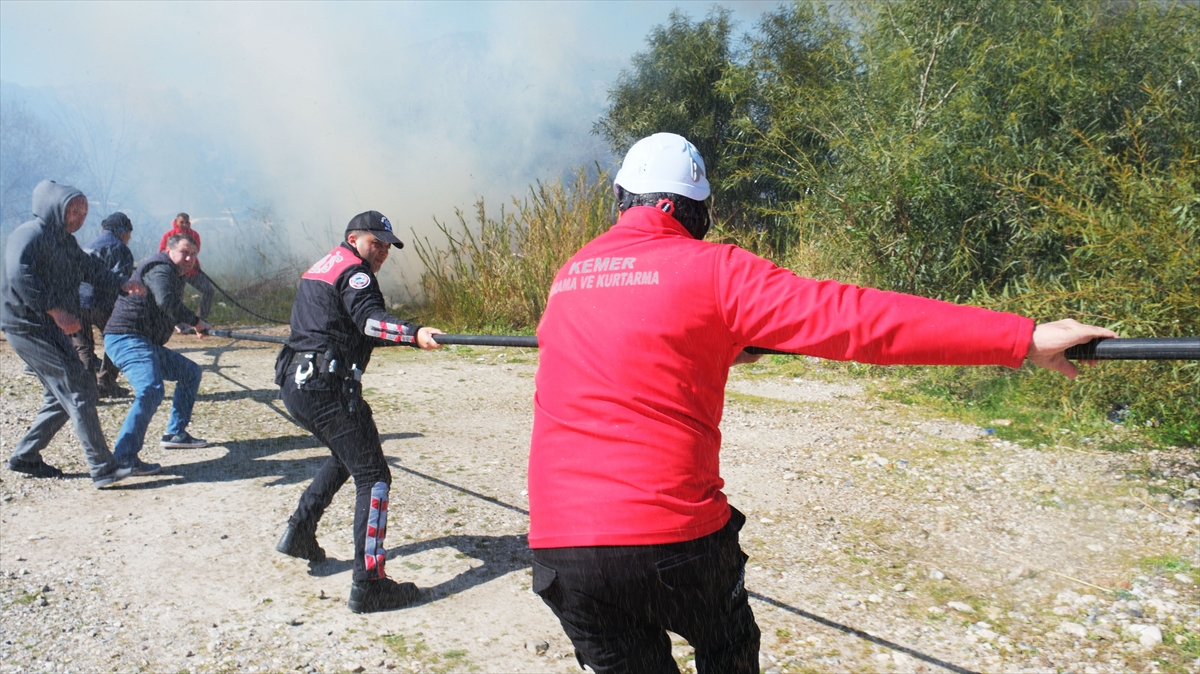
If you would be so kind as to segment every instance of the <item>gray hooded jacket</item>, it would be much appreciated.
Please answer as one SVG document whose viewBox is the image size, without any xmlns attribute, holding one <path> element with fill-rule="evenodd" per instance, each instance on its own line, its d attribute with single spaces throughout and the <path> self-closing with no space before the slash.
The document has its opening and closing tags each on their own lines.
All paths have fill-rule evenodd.
<svg viewBox="0 0 1200 674">
<path fill-rule="evenodd" d="M 123 280 L 81 249 L 73 235 L 66 231 L 65 217 L 68 201 L 83 194 L 74 188 L 44 179 L 33 191 L 32 209 L 35 218 L 14 230 L 5 244 L 3 273 L 0 277 L 0 330 L 27 333 L 47 329 L 57 329 L 53 320 L 46 312 L 54 307 L 77 313 L 79 305 L 79 284 L 86 281 L 96 287 L 118 292 Z"/>
</svg>

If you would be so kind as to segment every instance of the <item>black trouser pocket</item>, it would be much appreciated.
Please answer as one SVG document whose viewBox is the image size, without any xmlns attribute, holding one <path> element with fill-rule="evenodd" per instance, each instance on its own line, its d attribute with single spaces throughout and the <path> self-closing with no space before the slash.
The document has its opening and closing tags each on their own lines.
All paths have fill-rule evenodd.
<svg viewBox="0 0 1200 674">
<path fill-rule="evenodd" d="M 725 528 L 730 529 L 734 532 L 740 532 L 746 521 L 746 516 L 740 511 L 737 508 L 730 506 L 730 519 L 727 523 Z"/>
<path fill-rule="evenodd" d="M 736 544 L 736 532 L 727 536 L 709 537 L 702 548 L 684 552 L 656 562 L 655 566 L 660 584 L 677 602 L 706 604 L 723 614 L 729 613 L 740 603 L 744 603 L 744 581 L 745 565 L 748 557 Z"/>
<path fill-rule="evenodd" d="M 546 593 L 554 583 L 557 578 L 557 572 L 553 569 L 533 560 L 532 567 L 532 591 L 545 599 Z"/>
<path fill-rule="evenodd" d="M 714 568 L 714 559 L 709 550 L 681 554 L 656 562 L 656 568 L 660 583 L 671 590 L 678 590 L 686 588 L 699 588 L 707 584 L 707 580 L 718 570 Z"/>
</svg>

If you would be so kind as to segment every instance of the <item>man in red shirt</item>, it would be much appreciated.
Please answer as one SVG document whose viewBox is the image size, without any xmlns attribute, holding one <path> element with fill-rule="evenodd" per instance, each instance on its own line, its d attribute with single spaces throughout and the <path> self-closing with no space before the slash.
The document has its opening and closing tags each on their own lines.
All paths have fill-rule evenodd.
<svg viewBox="0 0 1200 674">
<path fill-rule="evenodd" d="M 686 138 L 658 133 L 632 146 L 614 183 L 621 216 L 610 230 L 583 247 L 556 275 L 538 332 L 540 352 L 529 468 L 530 544 L 534 554 L 533 588 L 552 609 L 575 646 L 577 659 L 597 672 L 677 672 L 666 630 L 682 635 L 695 649 L 698 672 L 758 672 L 759 635 L 743 584 L 745 559 L 737 540 L 745 517 L 727 503 L 719 470 L 720 422 L 729 367 L 756 359 L 742 353 L 748 345 L 832 359 L 884 364 L 1020 365 L 1026 359 L 1074 378 L 1077 369 L 1061 353 L 1070 346 L 1115 333 L 1069 320 L 1035 326 L 1029 318 L 907 295 L 802 278 L 736 246 L 703 242 L 710 221 L 705 201 L 710 193 L 702 158 Z"/>
<path fill-rule="evenodd" d="M 197 314 L 202 321 L 206 321 L 211 310 L 215 293 L 215 289 L 208 277 L 203 273 L 197 260 L 195 268 L 184 276 L 184 281 L 201 293 L 201 301 Z M 190 215 L 181 211 L 173 222 L 172 229 L 166 232 L 161 239 L 159 251 L 161 253 L 167 250 L 167 240 L 172 236 L 179 234 L 186 236 L 194 242 L 198 253 L 201 246 L 201 238 L 199 233 L 191 227 Z M 192 326 L 182 323 L 176 326 L 177 331 L 187 334 L 193 332 Z"/>
</svg>

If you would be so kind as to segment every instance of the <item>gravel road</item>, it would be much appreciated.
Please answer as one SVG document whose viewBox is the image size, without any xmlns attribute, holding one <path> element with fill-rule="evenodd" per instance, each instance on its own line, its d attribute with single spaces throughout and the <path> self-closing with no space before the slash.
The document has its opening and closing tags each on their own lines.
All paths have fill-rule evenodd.
<svg viewBox="0 0 1200 674">
<path fill-rule="evenodd" d="M 525 477 L 536 353 L 501 349 L 379 350 L 364 381 L 394 474 L 389 531 L 389 574 L 423 588 L 423 603 L 397 612 L 360 616 L 347 611 L 353 490 L 343 488 L 317 532 L 331 559 L 312 567 L 272 550 L 287 517 L 326 452 L 289 420 L 271 382 L 274 347 L 214 338 L 177 337 L 171 344 L 206 369 L 191 431 L 213 445 L 199 450 L 144 449 L 142 459 L 164 464 L 164 473 L 95 491 L 70 428 L 61 431 L 44 456 L 69 474 L 65 479 L 32 479 L 0 468 L 0 672 L 578 672 L 568 641 L 530 586 Z M 742 543 L 750 558 L 746 582 L 763 633 L 762 666 L 766 672 L 1200 672 L 1200 458 L 1194 448 L 1114 453 L 1062 446 L 1026 447 L 995 439 L 976 428 L 868 394 L 863 382 L 833 373 L 797 380 L 768 365 L 737 368 L 727 392 L 722 468 L 730 501 L 749 516 Z M 6 345 L 0 342 L 0 454 L 6 457 L 37 411 L 41 389 Z M 127 411 L 128 400 L 103 401 L 99 413 L 111 441 Z M 694 671 L 690 649 L 678 638 L 675 653 L 683 671 Z M 164 433 L 166 406 L 155 417 L 148 438 Z"/>
</svg>

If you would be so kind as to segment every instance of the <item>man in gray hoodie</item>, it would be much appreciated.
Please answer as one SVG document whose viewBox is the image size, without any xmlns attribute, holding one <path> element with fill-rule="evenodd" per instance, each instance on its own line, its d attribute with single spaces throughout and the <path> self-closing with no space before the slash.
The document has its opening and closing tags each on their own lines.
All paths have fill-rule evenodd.
<svg viewBox="0 0 1200 674">
<path fill-rule="evenodd" d="M 144 295 L 146 289 L 139 282 L 123 280 L 81 249 L 73 235 L 84 224 L 88 209 L 87 198 L 77 189 L 44 179 L 33 191 L 32 210 L 35 218 L 21 225 L 9 236 L 4 253 L 4 265 L 0 280 L 0 330 L 4 331 L 10 346 L 37 376 L 45 388 L 43 404 L 28 432 L 17 444 L 8 465 L 11 470 L 37 477 L 61 477 L 62 471 L 45 463 L 40 453 L 69 418 L 73 423 L 83 449 L 95 487 L 105 487 L 132 474 L 132 469 L 118 467 L 104 437 L 96 409 L 98 397 L 94 375 L 82 365 L 68 337 L 83 328 L 74 312 L 78 312 L 80 282 L 86 282 L 97 288 Z"/>
</svg>

